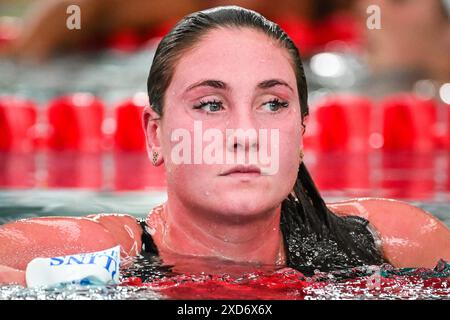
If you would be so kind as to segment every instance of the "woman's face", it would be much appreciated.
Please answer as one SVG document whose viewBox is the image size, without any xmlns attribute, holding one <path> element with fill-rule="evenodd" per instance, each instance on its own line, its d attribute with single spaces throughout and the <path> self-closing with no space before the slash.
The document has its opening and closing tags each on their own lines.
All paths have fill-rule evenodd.
<svg viewBox="0 0 450 320">
<path fill-rule="evenodd" d="M 237 29 L 225 28 L 210 31 L 191 49 L 183 54 L 176 64 L 172 80 L 165 94 L 164 105 L 164 115 L 160 123 L 158 135 L 167 175 L 169 197 L 177 197 L 185 206 L 198 212 L 209 214 L 214 219 L 255 217 L 276 208 L 291 191 L 295 182 L 300 161 L 299 153 L 302 146 L 301 115 L 295 73 L 287 50 L 281 48 L 263 33 L 246 28 Z M 246 173 L 238 169 L 238 164 L 257 167 L 256 172 Z"/>
</svg>

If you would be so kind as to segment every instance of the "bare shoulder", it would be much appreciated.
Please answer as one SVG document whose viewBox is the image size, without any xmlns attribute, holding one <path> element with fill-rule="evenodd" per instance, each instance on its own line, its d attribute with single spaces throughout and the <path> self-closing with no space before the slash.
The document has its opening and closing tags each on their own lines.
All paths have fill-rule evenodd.
<svg viewBox="0 0 450 320">
<path fill-rule="evenodd" d="M 123 250 L 129 255 L 135 255 L 139 254 L 141 246 L 141 238 L 142 230 L 136 217 L 127 214 L 111 213 L 104 213 L 100 214 L 88 215 L 86 218 L 90 219 L 102 225 L 115 239 L 115 241 L 121 245 Z"/>
<path fill-rule="evenodd" d="M 327 203 L 327 205 L 336 215 L 356 215 L 364 217 L 368 217 L 371 213 L 387 215 L 391 212 L 395 211 L 398 214 L 428 215 L 433 216 L 426 211 L 407 202 L 393 199 L 368 197 L 366 198 L 355 198 Z"/>
<path fill-rule="evenodd" d="M 140 249 L 140 227 L 134 217 L 128 215 L 114 214 L 100 214 L 83 217 L 43 217 L 18 220 L 0 226 L 0 264 L 21 270 L 25 268 L 28 262 L 37 257 L 47 257 L 102 250 L 121 244 L 122 254 L 135 255 Z"/>
<path fill-rule="evenodd" d="M 450 231 L 446 225 L 430 213 L 420 208 L 403 201 L 381 198 L 357 198 L 327 204 L 331 211 L 338 215 L 356 215 L 367 219 L 378 234 L 382 243 L 381 248 L 386 259 L 395 266 L 400 267 L 434 267 L 438 260 L 442 258 L 450 262 Z"/>
</svg>

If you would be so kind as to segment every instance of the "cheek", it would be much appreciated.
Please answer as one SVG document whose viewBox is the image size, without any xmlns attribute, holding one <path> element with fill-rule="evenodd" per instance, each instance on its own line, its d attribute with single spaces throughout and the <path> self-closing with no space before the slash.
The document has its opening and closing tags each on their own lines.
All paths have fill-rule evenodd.
<svg viewBox="0 0 450 320">
<path fill-rule="evenodd" d="M 302 141 L 301 130 L 294 126 L 288 127 L 280 131 L 280 146 L 279 150 L 280 166 L 280 179 L 284 180 L 286 183 L 295 181 L 300 163 L 300 151 L 302 148 Z"/>
<path fill-rule="evenodd" d="M 214 166 L 208 165 L 202 162 L 194 164 L 194 140 L 195 138 L 193 126 L 191 120 L 186 123 L 177 121 L 179 122 L 171 122 L 170 125 L 165 126 L 162 132 L 161 146 L 167 178 L 167 182 L 177 190 L 185 194 L 189 193 L 185 190 L 195 190 L 200 193 L 207 186 L 207 182 L 214 173 Z M 172 134 L 176 130 L 181 130 L 187 135 L 180 138 L 172 138 Z M 188 158 L 183 157 L 185 151 L 187 154 L 189 149 L 191 152 Z M 185 187 L 190 185 L 190 189 Z"/>
<path fill-rule="evenodd" d="M 183 164 L 175 164 L 171 163 L 168 165 L 166 165 L 166 169 L 167 181 L 169 185 L 176 187 L 177 190 L 183 190 L 187 186 L 191 186 L 187 189 L 193 189 L 192 187 L 203 179 L 201 179 L 202 171 L 197 171 L 193 168 L 193 165 Z"/>
</svg>

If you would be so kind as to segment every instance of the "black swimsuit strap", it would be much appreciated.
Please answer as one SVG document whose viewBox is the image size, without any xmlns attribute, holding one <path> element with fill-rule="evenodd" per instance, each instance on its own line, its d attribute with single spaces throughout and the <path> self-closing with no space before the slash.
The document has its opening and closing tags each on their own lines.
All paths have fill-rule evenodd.
<svg viewBox="0 0 450 320">
<path fill-rule="evenodd" d="M 141 238 L 142 243 L 142 247 L 141 251 L 147 253 L 155 254 L 158 255 L 159 253 L 157 248 L 150 233 L 148 231 L 148 227 L 146 223 L 146 219 L 142 219 L 137 219 L 137 221 L 140 225 L 142 228 L 143 232 Z"/>
</svg>

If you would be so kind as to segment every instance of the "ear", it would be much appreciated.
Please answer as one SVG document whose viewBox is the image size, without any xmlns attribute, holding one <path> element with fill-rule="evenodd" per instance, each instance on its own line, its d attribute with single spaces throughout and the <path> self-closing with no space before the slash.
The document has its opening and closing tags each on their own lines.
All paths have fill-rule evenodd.
<svg viewBox="0 0 450 320">
<path fill-rule="evenodd" d="M 158 153 L 158 159 L 155 165 L 157 166 L 163 163 L 163 160 L 161 144 L 161 122 L 160 115 L 153 110 L 150 106 L 145 106 L 143 113 L 143 125 L 146 138 L 146 145 L 147 153 L 150 159 L 152 159 L 154 152 Z"/>
</svg>

